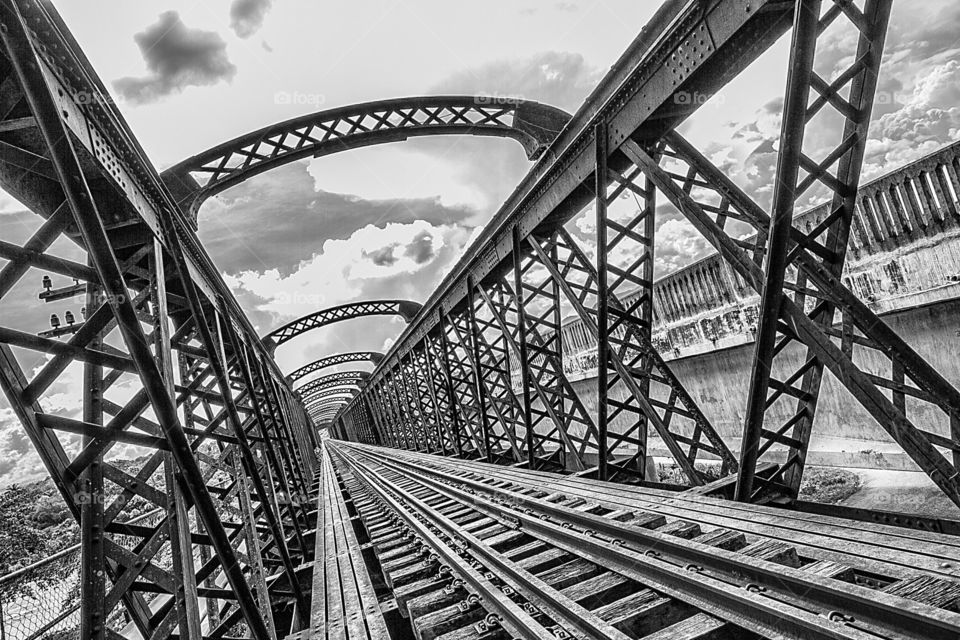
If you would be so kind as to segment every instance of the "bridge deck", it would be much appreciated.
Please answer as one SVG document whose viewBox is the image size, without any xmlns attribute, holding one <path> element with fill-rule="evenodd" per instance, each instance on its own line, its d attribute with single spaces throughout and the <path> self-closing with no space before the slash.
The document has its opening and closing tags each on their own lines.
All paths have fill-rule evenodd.
<svg viewBox="0 0 960 640">
<path fill-rule="evenodd" d="M 321 462 L 321 471 L 317 477 L 317 533 L 311 609 L 311 628 L 294 636 L 303 640 L 331 638 L 355 640 L 389 638 L 374 586 L 365 564 L 340 483 L 330 463 L 329 455 L 324 451 Z"/>
</svg>

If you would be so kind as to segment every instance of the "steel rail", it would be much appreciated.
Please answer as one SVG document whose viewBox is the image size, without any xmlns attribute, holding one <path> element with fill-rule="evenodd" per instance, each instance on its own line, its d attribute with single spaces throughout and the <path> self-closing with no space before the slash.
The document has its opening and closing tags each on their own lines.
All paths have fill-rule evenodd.
<svg viewBox="0 0 960 640">
<path fill-rule="evenodd" d="M 625 640 L 629 637 L 601 619 L 594 613 L 563 595 L 532 573 L 519 567 L 517 563 L 504 557 L 471 533 L 463 530 L 451 519 L 436 512 L 425 502 L 408 491 L 379 477 L 373 469 L 348 454 L 336 452 L 355 469 L 364 470 L 366 478 L 390 489 L 428 521 L 456 542 L 490 569 L 494 569 L 515 589 L 538 607 L 565 625 L 565 630 L 578 637 Z M 504 518 L 494 516 L 492 520 L 509 528 L 515 528 L 515 524 Z M 442 490 L 437 492 L 446 495 Z"/>
<path fill-rule="evenodd" d="M 543 640 L 555 640 L 556 636 L 553 632 L 542 626 L 528 613 L 507 597 L 502 590 L 495 587 L 486 576 L 447 544 L 443 543 L 429 525 L 424 522 L 425 514 L 422 510 L 417 514 L 410 513 L 395 496 L 402 494 L 397 488 L 361 473 L 358 478 L 389 508 L 422 540 L 466 583 L 471 585 L 481 596 L 481 603 L 490 607 L 501 617 L 501 624 L 516 637 L 532 638 Z"/>
<path fill-rule="evenodd" d="M 918 572 L 947 580 L 960 581 L 960 570 L 955 568 L 960 559 L 960 539 L 935 533 L 875 524 L 866 529 L 862 523 L 842 519 L 805 515 L 775 507 L 714 500 L 694 493 L 605 483 L 600 485 L 594 480 L 521 469 L 498 468 L 473 460 L 458 460 L 453 467 L 450 462 L 420 453 L 395 450 L 388 454 L 396 459 L 412 460 L 435 469 L 445 469 L 455 476 L 492 478 L 521 488 L 559 492 L 570 497 L 593 501 L 612 510 L 630 508 L 666 517 L 690 519 L 709 526 L 727 528 L 768 539 L 782 539 L 813 559 L 848 563 L 865 575 L 883 575 L 889 578 L 905 578 Z M 876 559 L 877 551 L 901 550 L 904 546 L 913 549 L 904 561 L 892 566 L 889 560 Z M 812 525 L 824 530 L 823 534 L 809 532 Z"/>
<path fill-rule="evenodd" d="M 334 450 L 351 448 L 415 481 L 482 511 L 485 515 L 514 522 L 521 529 L 615 571 L 627 575 L 736 624 L 752 615 L 743 609 L 758 608 L 760 617 L 753 621 L 759 625 L 768 624 L 771 633 L 788 629 L 798 638 L 874 637 L 863 633 L 896 632 L 892 637 L 926 640 L 955 638 L 960 629 L 960 614 L 778 564 L 658 532 L 503 489 L 463 477 L 454 478 L 435 469 L 407 461 L 385 460 L 376 456 L 372 448 L 337 442 Z M 760 585 L 760 590 L 749 590 L 749 585 Z M 819 609 L 821 615 L 807 613 Z"/>
</svg>

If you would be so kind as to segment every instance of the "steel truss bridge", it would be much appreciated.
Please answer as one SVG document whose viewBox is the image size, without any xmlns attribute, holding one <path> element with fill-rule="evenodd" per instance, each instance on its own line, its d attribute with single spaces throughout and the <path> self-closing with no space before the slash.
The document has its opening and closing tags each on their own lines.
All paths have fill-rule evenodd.
<svg viewBox="0 0 960 640">
<path fill-rule="evenodd" d="M 891 0 L 670 0 L 661 7 L 572 118 L 544 104 L 481 97 L 419 97 L 344 107 L 274 125 L 222 144 L 158 175 L 66 26 L 48 0 L 0 0 L 0 185 L 39 217 L 35 233 L 22 244 L 0 241 L 0 383 L 6 398 L 80 528 L 79 566 L 63 570 L 76 579 L 78 598 L 60 603 L 34 626 L 2 626 L 17 638 L 354 638 L 562 638 L 957 638 L 960 634 L 960 524 L 941 518 L 822 505 L 797 499 L 825 377 L 842 385 L 949 499 L 960 505 L 960 392 L 845 286 L 841 276 L 848 245 L 869 224 L 960 226 L 957 160 L 891 183 L 885 195 L 860 195 L 858 187 L 891 7 Z M 494 135 L 518 140 L 536 163 L 427 302 L 367 301 L 318 311 L 260 338 L 232 296 L 193 231 L 202 200 L 285 162 L 416 136 L 437 134 Z M 730 448 L 651 342 L 655 209 L 663 201 L 677 208 L 761 300 L 741 445 Z M 720 89 L 782 37 L 790 38 L 773 205 L 763 207 L 676 130 Z M 286 375 L 272 358 L 275 347 L 321 325 L 371 314 L 399 314 L 410 323 L 387 353 L 330 354 Z M 574 313 L 598 347 L 597 403 L 585 403 L 564 371 L 561 316 Z M 51 331 L 22 326 L 15 295 L 44 273 L 42 299 L 57 309 Z M 646 471 L 652 441 L 668 451 L 683 480 L 664 485 Z M 830 206 L 821 222 L 805 230 L 791 224 L 800 204 L 814 197 Z M 819 65 L 826 40 L 847 46 L 840 71 L 827 74 Z M 590 244 L 567 227 L 586 210 L 596 224 Z M 83 399 L 79 418 L 56 399 L 66 385 Z M 63 312 L 64 299 L 84 297 L 82 321 Z M 131 449 L 149 454 L 122 468 L 113 454 Z M 60 238 L 85 258 L 64 258 L 53 247 Z M 866 370 L 857 363 L 867 351 L 887 366 Z M 28 567 L 0 583 L 34 583 Z M 624 195 L 637 205 L 626 217 L 617 207 Z M 358 362 L 373 370 L 323 370 Z M 786 452 L 781 464 L 764 460 L 769 451 Z M 31 610 L 30 595 L 20 595 L 18 611 Z"/>
</svg>

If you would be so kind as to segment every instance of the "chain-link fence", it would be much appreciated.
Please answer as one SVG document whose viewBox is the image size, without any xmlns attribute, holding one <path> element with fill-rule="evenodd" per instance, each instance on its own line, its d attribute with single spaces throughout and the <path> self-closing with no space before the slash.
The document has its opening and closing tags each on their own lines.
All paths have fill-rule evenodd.
<svg viewBox="0 0 960 640">
<path fill-rule="evenodd" d="M 80 545 L 73 545 L 48 558 L 18 570 L 0 578 L 0 640 L 65 640 L 79 637 L 79 599 Z"/>
<path fill-rule="evenodd" d="M 64 549 L 45 559 L 0 577 L 0 640 L 79 640 L 80 584 L 80 572 L 81 552 L 78 544 Z M 163 509 L 154 509 L 130 519 L 126 523 L 155 526 L 164 514 Z M 123 608 L 119 607 L 108 617 L 107 625 L 115 631 L 121 631 L 128 621 Z M 111 540 L 131 550 L 137 539 L 127 536 L 115 536 Z M 169 560 L 158 557 L 156 561 L 169 570 Z M 106 586 L 109 591 L 111 585 L 109 579 Z"/>
</svg>

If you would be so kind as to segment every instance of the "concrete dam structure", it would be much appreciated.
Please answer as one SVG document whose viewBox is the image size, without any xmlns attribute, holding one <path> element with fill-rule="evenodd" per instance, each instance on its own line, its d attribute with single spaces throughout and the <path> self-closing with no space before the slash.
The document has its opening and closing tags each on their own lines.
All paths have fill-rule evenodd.
<svg viewBox="0 0 960 640">
<path fill-rule="evenodd" d="M 843 281 L 863 301 L 954 384 L 960 383 L 960 361 L 955 356 L 960 334 L 960 141 L 860 187 Z M 653 343 L 727 442 L 734 447 L 740 439 L 747 388 L 743 383 L 752 362 L 760 297 L 715 253 L 655 281 Z M 889 449 L 890 437 L 834 379 L 827 379 L 819 401 L 819 410 L 809 457 L 813 465 L 915 469 L 908 457 Z M 565 367 L 579 395 L 589 410 L 596 410 L 596 345 L 579 319 L 568 319 L 561 328 Z M 906 405 L 917 421 L 936 434 L 949 437 L 949 426 L 941 415 L 923 415 L 923 404 L 912 405 L 908 394 Z M 821 223 L 829 212 L 826 204 L 799 214 L 796 226 L 811 230 Z M 874 375 L 890 374 L 877 362 L 863 361 L 862 365 Z M 796 367 L 804 353 L 793 344 L 791 368 Z M 663 453 L 652 435 L 650 445 L 652 454 Z M 777 460 L 777 449 L 769 451 L 769 459 Z"/>
</svg>

